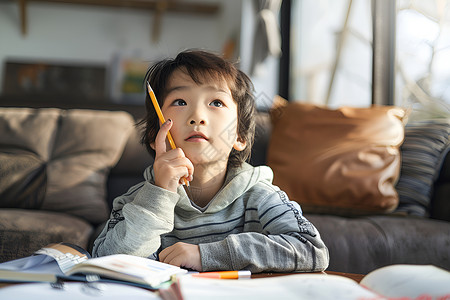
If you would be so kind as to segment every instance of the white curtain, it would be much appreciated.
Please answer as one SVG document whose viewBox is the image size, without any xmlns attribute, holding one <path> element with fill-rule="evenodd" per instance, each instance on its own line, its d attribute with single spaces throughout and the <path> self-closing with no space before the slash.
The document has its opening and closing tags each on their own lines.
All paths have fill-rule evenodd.
<svg viewBox="0 0 450 300">
<path fill-rule="evenodd" d="M 254 5 L 256 17 L 256 22 L 252 55 L 251 74 L 254 74 L 257 66 L 263 62 L 269 56 L 273 56 L 277 57 L 281 55 L 281 37 L 279 28 L 277 18 L 281 4 L 281 0 L 254 0 Z"/>
</svg>

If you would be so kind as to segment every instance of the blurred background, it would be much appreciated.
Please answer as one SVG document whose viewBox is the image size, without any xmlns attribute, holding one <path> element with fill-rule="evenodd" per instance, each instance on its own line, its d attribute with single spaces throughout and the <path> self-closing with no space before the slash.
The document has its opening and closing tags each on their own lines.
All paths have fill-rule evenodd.
<svg viewBox="0 0 450 300">
<path fill-rule="evenodd" d="M 450 0 L 242 0 L 0 0 L 0 105 L 65 104 L 74 106 L 79 102 L 94 103 L 105 102 L 131 106 L 142 105 L 144 100 L 142 79 L 147 68 L 153 62 L 190 48 L 209 50 L 237 61 L 241 69 L 250 75 L 255 85 L 258 108 L 263 111 L 269 108 L 276 94 L 292 101 L 306 101 L 331 107 L 346 106 L 368 106 L 373 103 L 405 105 L 426 100 L 442 103 L 444 110 L 450 102 Z"/>
</svg>

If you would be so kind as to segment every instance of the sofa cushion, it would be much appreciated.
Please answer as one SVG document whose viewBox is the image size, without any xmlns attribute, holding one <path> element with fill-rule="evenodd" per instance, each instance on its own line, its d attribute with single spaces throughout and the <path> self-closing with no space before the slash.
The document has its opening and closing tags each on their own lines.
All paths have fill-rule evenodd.
<svg viewBox="0 0 450 300">
<path fill-rule="evenodd" d="M 51 149 L 48 144 L 54 137 L 57 124 L 59 117 L 59 110 L 55 109 L 47 109 L 38 114 L 29 109 L 0 108 L 0 182 L 0 207 L 10 207 L 36 209 L 42 206 L 45 194 L 47 177 L 46 166 L 47 159 L 51 154 Z"/>
<path fill-rule="evenodd" d="M 405 141 L 401 147 L 402 159 L 402 163 L 400 177 L 396 186 L 399 196 L 399 205 L 395 212 L 403 213 L 425 217 L 429 216 L 430 211 L 432 188 L 448 150 L 450 141 L 450 120 L 438 120 L 418 121 L 408 123 L 405 128 Z"/>
<path fill-rule="evenodd" d="M 39 209 L 43 202 L 45 194 L 47 181 L 46 170 L 45 163 L 35 156 L 29 153 L 24 153 L 20 150 L 16 151 L 12 150 L 9 152 L 0 152 L 0 179 L 0 208 L 12 208 Z"/>
<path fill-rule="evenodd" d="M 450 241 L 450 223 L 431 219 L 408 216 L 384 215 L 379 215 L 349 218 L 330 215 L 305 214 L 307 218 L 316 226 L 329 250 L 330 260 L 329 271 L 335 271 L 364 274 L 381 267 L 392 264 L 432 264 L 450 271 L 450 252 L 448 248 Z"/>
<path fill-rule="evenodd" d="M 286 191 L 290 198 L 300 204 L 305 212 L 328 213 L 348 215 L 391 212 L 397 207 L 399 199 L 394 186 L 399 176 L 400 160 L 399 147 L 404 137 L 404 127 L 402 119 L 405 115 L 404 110 L 396 107 L 375 106 L 370 108 L 356 108 L 344 107 L 334 110 L 298 102 L 292 102 L 272 111 L 273 128 L 268 150 L 268 165 L 274 170 L 274 183 Z"/>
<path fill-rule="evenodd" d="M 108 217 L 109 209 L 106 200 L 106 181 L 109 170 L 119 159 L 129 135 L 133 131 L 134 120 L 128 113 L 120 112 L 85 110 L 29 109 L 1 108 L 0 113 L 0 124 L 3 124 L 0 140 L 0 152 L 9 153 L 16 151 L 17 160 L 12 161 L 19 165 L 25 156 L 35 156 L 35 162 L 41 162 L 41 166 L 45 166 L 47 179 L 45 189 L 45 195 L 41 205 L 41 209 L 68 213 L 82 218 L 93 223 L 100 223 Z"/>
<path fill-rule="evenodd" d="M 46 196 L 41 209 L 65 212 L 81 217 L 93 223 L 100 223 L 108 217 L 109 209 L 106 200 L 106 181 L 109 170 L 119 159 L 129 135 L 133 127 L 133 118 L 125 112 L 116 112 L 77 110 L 69 110 L 63 113 L 53 147 L 53 159 L 48 165 L 48 183 Z"/>
<path fill-rule="evenodd" d="M 64 242 L 71 243 L 87 249 L 89 243 L 89 239 L 94 229 L 88 222 L 77 217 L 62 213 L 35 210 L 15 209 L 0 209 L 0 239 L 1 243 L 0 254 L 1 262 L 31 255 L 36 251 L 45 246 L 51 243 Z"/>
</svg>

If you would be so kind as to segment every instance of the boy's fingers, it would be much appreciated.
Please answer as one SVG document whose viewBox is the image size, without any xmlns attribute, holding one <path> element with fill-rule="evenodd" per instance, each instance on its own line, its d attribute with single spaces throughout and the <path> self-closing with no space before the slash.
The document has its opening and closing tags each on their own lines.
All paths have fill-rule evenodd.
<svg viewBox="0 0 450 300">
<path fill-rule="evenodd" d="M 168 258 L 172 253 L 174 249 L 172 246 L 170 246 L 166 248 L 159 253 L 159 259 L 161 262 L 165 262 L 169 259 Z"/>
<path fill-rule="evenodd" d="M 193 180 L 194 168 L 194 167 L 191 161 L 188 158 L 188 164 L 186 166 L 188 170 L 188 175 L 186 179 L 189 181 L 192 181 Z"/>
<path fill-rule="evenodd" d="M 156 155 L 160 154 L 161 153 L 165 153 L 167 150 L 166 145 L 166 141 L 167 135 L 169 131 L 172 126 L 172 122 L 169 118 L 164 124 L 162 124 L 158 133 L 155 140 L 155 149 Z"/>
</svg>

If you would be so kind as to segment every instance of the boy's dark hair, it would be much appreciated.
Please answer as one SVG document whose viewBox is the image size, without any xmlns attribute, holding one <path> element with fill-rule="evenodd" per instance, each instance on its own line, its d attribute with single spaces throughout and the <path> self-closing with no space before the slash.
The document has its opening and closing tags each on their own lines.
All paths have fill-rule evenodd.
<svg viewBox="0 0 450 300">
<path fill-rule="evenodd" d="M 228 162 L 228 167 L 235 167 L 239 166 L 250 157 L 254 139 L 255 127 L 255 103 L 253 94 L 254 88 L 252 83 L 248 76 L 237 68 L 234 64 L 212 53 L 198 50 L 188 50 L 180 53 L 173 59 L 165 59 L 151 66 L 148 70 L 145 76 L 144 83 L 149 82 L 161 107 L 167 94 L 167 84 L 174 71 L 179 70 L 185 72 L 198 84 L 203 84 L 205 80 L 225 80 L 237 105 L 237 115 L 238 117 L 237 128 L 238 139 L 246 142 L 246 148 L 242 151 L 238 151 L 233 148 L 230 154 Z M 160 127 L 158 118 L 146 88 L 146 98 L 145 103 L 147 113 L 145 118 L 137 124 L 143 128 L 141 142 L 147 149 L 154 158 L 155 152 L 150 146 L 155 140 Z"/>
</svg>

